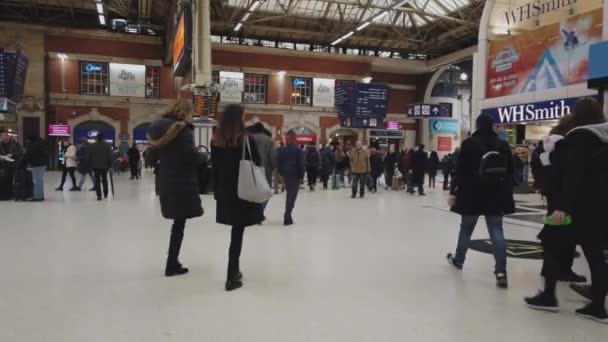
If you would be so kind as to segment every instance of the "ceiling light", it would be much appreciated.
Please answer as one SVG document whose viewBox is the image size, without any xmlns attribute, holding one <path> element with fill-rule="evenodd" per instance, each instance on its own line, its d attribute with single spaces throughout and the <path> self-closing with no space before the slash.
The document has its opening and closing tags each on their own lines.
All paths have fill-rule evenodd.
<svg viewBox="0 0 608 342">
<path fill-rule="evenodd" d="M 106 25 L 106 23 L 105 16 L 103 15 L 99 15 L 99 21 L 101 25 Z"/>
<path fill-rule="evenodd" d="M 361 80 L 363 84 L 364 83 L 370 83 L 372 79 L 372 78 L 373 77 L 369 76 L 367 77 L 366 77 Z"/>
<path fill-rule="evenodd" d="M 251 6 L 249 10 L 251 12 L 255 11 L 258 8 L 261 3 L 261 2 L 262 1 L 258 0 L 254 2 Z"/>
<path fill-rule="evenodd" d="M 286 75 L 286 71 L 279 71 L 277 74 L 282 77 Z"/>
<path fill-rule="evenodd" d="M 354 31 L 352 31 L 346 34 L 342 37 L 340 38 L 343 40 L 345 40 L 352 36 L 354 33 Z"/>
<path fill-rule="evenodd" d="M 104 13 L 103 9 L 103 5 L 102 4 L 98 2 L 99 3 L 96 3 L 98 13 L 101 15 L 105 14 Z"/>
<path fill-rule="evenodd" d="M 68 58 L 69 57 L 65 54 L 63 53 L 59 53 L 58 52 L 57 57 L 63 60 Z"/>
<path fill-rule="evenodd" d="M 356 31 L 358 31 L 362 30 L 371 24 L 371 22 L 366 22 L 362 24 L 358 27 L 357 27 Z"/>
<path fill-rule="evenodd" d="M 390 13 L 387 11 L 385 11 L 376 16 L 372 18 L 372 22 L 375 22 L 383 18 L 384 17 Z"/>
<path fill-rule="evenodd" d="M 341 41 L 342 43 L 342 40 L 344 39 L 340 38 L 330 44 L 333 46 L 339 44 Z"/>
<path fill-rule="evenodd" d="M 240 30 L 243 25 L 243 23 L 238 23 L 236 27 L 234 29 L 235 32 L 238 32 Z"/>
<path fill-rule="evenodd" d="M 463 72 L 463 73 L 460 74 L 460 79 L 463 81 L 467 81 L 468 79 L 468 74 Z"/>
<path fill-rule="evenodd" d="M 241 21 L 242 22 L 244 22 L 250 17 L 251 13 L 252 12 L 249 12 L 245 14 Z"/>
</svg>

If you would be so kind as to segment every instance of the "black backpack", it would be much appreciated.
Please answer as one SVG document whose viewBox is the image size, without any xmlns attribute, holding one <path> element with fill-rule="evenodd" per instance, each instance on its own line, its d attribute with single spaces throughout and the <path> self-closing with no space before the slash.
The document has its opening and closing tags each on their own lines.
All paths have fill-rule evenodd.
<svg viewBox="0 0 608 342">
<path fill-rule="evenodd" d="M 507 157 L 499 151 L 498 141 L 493 141 L 491 146 L 482 142 L 482 141 L 473 137 L 473 141 L 477 142 L 482 148 L 482 156 L 480 161 L 479 174 L 481 183 L 485 185 L 495 185 L 500 184 L 508 178 L 508 170 L 509 162 Z"/>
<path fill-rule="evenodd" d="M 306 162 L 307 166 L 312 167 L 318 167 L 320 163 L 318 151 L 314 148 L 310 148 L 307 150 L 306 157 Z"/>
<path fill-rule="evenodd" d="M 534 181 L 534 187 L 544 194 L 549 193 L 550 189 L 550 175 L 552 166 L 546 166 L 542 164 L 540 157 L 545 151 L 542 140 L 532 153 L 530 165 Z"/>
</svg>

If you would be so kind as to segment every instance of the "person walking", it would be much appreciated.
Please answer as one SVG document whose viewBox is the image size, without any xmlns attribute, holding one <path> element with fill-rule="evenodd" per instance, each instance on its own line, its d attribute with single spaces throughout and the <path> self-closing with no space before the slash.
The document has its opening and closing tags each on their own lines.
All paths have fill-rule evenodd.
<svg viewBox="0 0 608 342">
<path fill-rule="evenodd" d="M 286 134 L 286 145 L 280 149 L 278 156 L 278 167 L 279 173 L 282 178 L 283 179 L 286 191 L 286 204 L 284 216 L 284 225 L 289 226 L 294 224 L 293 217 L 293 211 L 299 190 L 300 183 L 304 176 L 304 152 L 296 145 L 297 137 L 296 133 L 292 130 Z"/>
<path fill-rule="evenodd" d="M 141 155 L 136 143 L 134 142 L 132 146 L 129 149 L 127 153 L 129 165 L 130 167 L 131 176 L 130 178 L 131 180 L 135 179 L 139 179 L 139 164 L 141 159 Z"/>
<path fill-rule="evenodd" d="M 264 169 L 266 179 L 269 185 L 272 185 L 273 172 L 276 167 L 276 151 L 272 137 L 261 122 L 258 122 L 252 126 L 252 137 L 258 150 L 261 161 L 261 165 Z M 264 212 L 269 201 L 262 203 L 262 208 Z"/>
<path fill-rule="evenodd" d="M 515 209 L 512 184 L 513 168 L 513 162 L 509 145 L 506 141 L 500 139 L 493 129 L 493 121 L 490 116 L 483 114 L 476 119 L 477 131 L 462 143 L 448 202 L 453 211 L 461 215 L 461 223 L 459 236 L 455 254 L 447 254 L 448 262 L 457 269 L 462 269 L 473 231 L 480 216 L 485 216 L 486 222 L 495 260 L 495 272 L 496 283 L 499 288 L 508 288 L 506 245 L 503 230 L 503 216 L 514 213 Z"/>
<path fill-rule="evenodd" d="M 188 273 L 189 269 L 180 264 L 179 257 L 184 236 L 186 221 L 203 215 L 203 208 L 201 204 L 198 174 L 199 167 L 204 163 L 206 158 L 204 154 L 199 152 L 194 143 L 194 128 L 191 122 L 192 118 L 192 103 L 181 98 L 173 104 L 161 117 L 150 125 L 148 132 L 148 142 L 154 149 L 155 157 L 161 165 L 156 176 L 158 181 L 157 191 L 159 196 L 162 216 L 167 219 L 173 220 L 170 237 L 168 253 L 165 270 L 165 277 L 177 276 Z"/>
<path fill-rule="evenodd" d="M 363 198 L 365 194 L 365 187 L 367 182 L 367 178 L 369 173 L 371 169 L 368 152 L 363 146 L 361 140 L 357 140 L 356 145 L 348 154 L 350 162 L 351 171 L 353 176 L 352 187 L 352 193 L 351 198 L 356 198 L 357 192 L 357 186 L 359 186 L 359 197 Z"/>
<path fill-rule="evenodd" d="M 77 154 L 77 170 L 81 177 L 78 183 L 78 189 L 81 190 L 83 186 L 87 176 L 90 178 L 93 187 L 89 191 L 95 191 L 95 180 L 91 166 L 90 153 L 87 138 L 82 138 L 80 146 L 77 147 L 76 156 Z"/>
<path fill-rule="evenodd" d="M 545 252 L 545 289 L 535 297 L 526 298 L 526 302 L 530 307 L 551 311 L 556 311 L 560 308 L 555 295 L 555 285 L 572 254 L 572 241 L 579 241 L 589 265 L 591 275 L 592 299 L 591 303 L 576 311 L 577 315 L 602 323 L 608 324 L 608 316 L 605 306 L 605 299 L 608 289 L 608 267 L 603 252 L 608 235 L 604 220 L 605 204 L 605 197 L 608 190 L 608 125 L 605 120 L 601 104 L 592 98 L 582 98 L 575 103 L 573 114 L 562 119 L 555 131 L 567 132 L 563 140 L 558 140 L 553 151 L 541 159 L 553 165 L 554 192 L 550 199 L 551 225 L 545 225 L 539 236 L 543 242 L 543 248 Z M 547 140 L 545 150 L 551 150 L 550 140 Z"/>
<path fill-rule="evenodd" d="M 8 132 L 5 131 L 1 131 L 0 136 L 0 200 L 8 200 L 13 198 L 13 180 L 15 168 L 15 162 L 19 159 L 23 152 L 21 145 L 9 136 Z"/>
<path fill-rule="evenodd" d="M 389 148 L 388 152 L 384 159 L 384 170 L 386 186 L 385 189 L 392 188 L 392 182 L 394 175 L 396 166 L 398 161 L 398 157 L 395 151 L 395 147 L 392 144 Z"/>
<path fill-rule="evenodd" d="M 440 162 L 437 151 L 432 151 L 428 160 L 427 165 L 427 172 L 429 176 L 429 188 L 435 188 L 436 186 L 436 178 L 438 171 L 440 167 Z"/>
<path fill-rule="evenodd" d="M 54 190 L 63 191 L 64 184 L 65 184 L 68 173 L 72 182 L 72 186 L 69 191 L 77 191 L 81 190 L 77 186 L 75 176 L 75 172 L 77 165 L 77 151 L 75 146 L 68 141 L 66 139 L 63 143 L 64 150 L 63 161 L 63 167 L 61 181 L 60 185 Z"/>
<path fill-rule="evenodd" d="M 329 177 L 334 173 L 336 161 L 332 151 L 329 146 L 324 145 L 320 151 L 320 157 L 321 161 L 320 166 L 320 170 L 319 172 L 324 191 L 328 189 L 328 185 Z"/>
<path fill-rule="evenodd" d="M 380 152 L 374 149 L 371 149 L 369 160 L 370 160 L 370 168 L 371 172 L 370 173 L 371 177 L 370 186 L 370 192 L 376 193 L 378 189 L 378 179 L 382 176 L 384 169 L 384 165 L 381 154 Z"/>
<path fill-rule="evenodd" d="M 337 146 L 336 148 L 335 155 L 336 164 L 335 168 L 336 170 L 336 174 L 339 180 L 340 186 L 342 186 L 346 184 L 345 177 L 345 173 L 348 167 L 348 162 L 347 158 L 348 158 L 344 150 L 341 146 Z M 337 184 L 336 187 L 338 187 Z"/>
<path fill-rule="evenodd" d="M 413 193 L 412 180 L 411 174 L 412 162 L 413 151 L 411 150 L 405 149 L 402 154 L 401 158 L 399 160 L 399 170 L 402 174 L 402 178 L 403 184 L 406 188 L 408 193 Z"/>
<path fill-rule="evenodd" d="M 25 157 L 26 164 L 30 166 L 32 174 L 33 188 L 33 197 L 29 200 L 35 202 L 44 201 L 44 175 L 48 162 L 48 150 L 45 142 L 37 136 L 32 136 L 27 139 Z"/>
<path fill-rule="evenodd" d="M 319 152 L 314 142 L 311 142 L 309 146 L 306 148 L 305 157 L 305 164 L 308 183 L 310 191 L 315 191 L 316 184 L 321 164 L 321 157 Z"/>
<path fill-rule="evenodd" d="M 96 138 L 96 142 L 88 146 L 91 161 L 90 165 L 93 170 L 95 178 L 95 188 L 98 202 L 102 200 L 102 189 L 104 198 L 108 198 L 108 182 L 107 178 L 108 172 L 111 168 L 113 163 L 112 148 L 108 143 L 104 141 L 104 135 L 100 132 Z"/>
<path fill-rule="evenodd" d="M 421 144 L 416 151 L 412 154 L 412 182 L 413 186 L 418 188 L 418 192 L 420 196 L 425 196 L 424 187 L 424 180 L 427 167 L 428 155 L 424 150 L 425 146 Z M 413 190 L 409 193 L 413 193 Z"/>
<path fill-rule="evenodd" d="M 443 182 L 443 190 L 449 190 L 450 180 L 450 176 L 452 173 L 453 168 L 454 170 L 453 156 L 452 154 L 448 154 L 442 158 L 440 166 L 442 171 L 444 181 Z"/>
<path fill-rule="evenodd" d="M 285 191 L 285 187 L 284 182 L 282 178 L 279 173 L 278 166 L 278 156 L 279 152 L 284 146 L 282 142 L 278 141 L 275 142 L 274 153 L 274 163 L 275 167 L 273 170 L 273 179 L 274 193 L 275 195 Z"/>
<path fill-rule="evenodd" d="M 261 204 L 241 200 L 238 196 L 239 165 L 242 158 L 244 139 L 248 139 L 251 146 L 251 155 L 247 153 L 246 158 L 261 166 L 261 159 L 254 139 L 247 136 L 243 121 L 243 107 L 236 105 L 228 105 L 220 117 L 219 123 L 215 132 L 215 137 L 212 143 L 211 150 L 214 186 L 214 196 L 217 203 L 216 219 L 217 223 L 227 225 L 232 227 L 227 276 L 225 291 L 231 291 L 242 287 L 242 274 L 240 268 L 240 258 L 242 247 L 244 231 L 246 227 L 260 224 L 264 218 Z M 163 166 L 161 161 L 161 171 Z"/>
</svg>

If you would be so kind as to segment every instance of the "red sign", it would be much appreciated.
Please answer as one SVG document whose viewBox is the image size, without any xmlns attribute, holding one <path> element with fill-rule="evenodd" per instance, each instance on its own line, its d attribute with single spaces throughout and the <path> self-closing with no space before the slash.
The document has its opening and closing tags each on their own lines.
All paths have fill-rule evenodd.
<svg viewBox="0 0 608 342">
<path fill-rule="evenodd" d="M 316 143 L 316 139 L 318 138 L 314 135 L 297 135 L 296 138 L 296 144 L 301 145 L 309 145 L 312 141 L 312 143 Z"/>
<path fill-rule="evenodd" d="M 399 130 L 400 128 L 400 122 L 398 121 L 387 121 L 386 124 L 386 129 L 389 130 Z"/>
<path fill-rule="evenodd" d="M 71 127 L 68 125 L 58 124 L 60 125 L 49 125 L 49 128 L 48 135 L 51 136 L 69 137 L 71 134 Z"/>
<path fill-rule="evenodd" d="M 446 137 L 440 136 L 439 138 L 438 136 L 437 150 L 441 152 L 451 152 L 452 150 L 452 137 Z"/>
</svg>

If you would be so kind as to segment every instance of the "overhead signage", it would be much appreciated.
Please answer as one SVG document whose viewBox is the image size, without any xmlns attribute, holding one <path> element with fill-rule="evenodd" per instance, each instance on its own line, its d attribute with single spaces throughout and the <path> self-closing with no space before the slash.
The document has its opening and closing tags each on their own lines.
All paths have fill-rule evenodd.
<svg viewBox="0 0 608 342">
<path fill-rule="evenodd" d="M 444 104 L 414 104 L 408 106 L 407 113 L 407 118 L 426 119 L 424 118 L 442 117 L 451 118 L 452 116 L 451 106 Z"/>
<path fill-rule="evenodd" d="M 354 98 L 354 94 L 355 84 L 341 84 L 335 88 L 335 105 L 336 111 L 340 117 L 351 117 L 354 113 L 354 105 L 355 107 Z"/>
<path fill-rule="evenodd" d="M 429 123 L 430 132 L 434 134 L 443 134 L 441 133 L 453 134 L 457 133 L 459 130 L 458 120 L 435 119 L 431 119 Z"/>
<path fill-rule="evenodd" d="M 102 70 L 102 66 L 98 64 L 94 64 L 90 63 L 85 66 L 85 68 L 86 72 L 91 73 L 97 72 L 101 72 Z"/>
<path fill-rule="evenodd" d="M 51 136 L 67 137 L 71 136 L 71 128 L 69 125 L 57 124 L 55 125 L 49 125 L 48 135 Z"/>
<path fill-rule="evenodd" d="M 244 89 L 244 73 L 240 72 L 234 72 L 220 71 L 220 101 L 224 103 L 242 103 L 242 93 Z"/>
<path fill-rule="evenodd" d="M 401 139 L 405 138 L 406 132 L 403 130 L 380 129 L 370 129 L 369 134 L 370 137 L 378 138 L 393 139 Z"/>
<path fill-rule="evenodd" d="M 184 76 L 191 62 L 192 44 L 192 12 L 188 5 L 182 5 L 183 10 L 175 28 L 172 45 L 173 59 L 173 72 L 174 76 Z"/>
<path fill-rule="evenodd" d="M 218 102 L 217 100 L 217 96 L 213 95 L 212 96 L 194 95 L 193 99 L 194 103 L 194 117 L 208 117 L 212 118 L 216 117 L 217 111 L 217 106 Z"/>
<path fill-rule="evenodd" d="M 452 150 L 452 137 L 450 136 L 440 136 L 436 139 L 438 139 L 437 144 L 437 151 L 442 152 L 451 152 Z"/>
<path fill-rule="evenodd" d="M 554 120 L 559 119 L 564 116 L 571 114 L 575 104 L 579 97 L 568 98 L 546 101 L 493 108 L 483 109 L 482 113 L 490 115 L 496 124 L 500 124 L 519 123 L 535 121 Z"/>
<path fill-rule="evenodd" d="M 384 127 L 385 123 L 384 122 L 384 118 L 380 117 L 354 117 L 350 118 L 341 118 L 341 126 L 347 128 L 380 128 Z"/>
<path fill-rule="evenodd" d="M 17 121 L 16 112 L 16 106 L 14 102 L 9 99 L 5 98 L 0 98 L 0 122 L 12 123 Z"/>
<path fill-rule="evenodd" d="M 385 84 L 367 83 L 361 83 L 356 85 L 355 102 L 355 107 L 354 116 L 360 116 L 371 117 L 369 116 L 384 117 L 387 115 L 388 105 L 389 86 Z"/>
<path fill-rule="evenodd" d="M 318 107 L 335 107 L 335 79 L 313 78 L 313 106 Z"/>
<path fill-rule="evenodd" d="M 486 97 L 491 98 L 533 92 L 550 89 L 581 83 L 587 81 L 589 58 L 589 46 L 602 40 L 602 8 L 590 12 L 566 18 L 561 21 L 526 32 L 490 42 L 488 55 L 487 72 Z"/>
<path fill-rule="evenodd" d="M 392 120 L 388 120 L 390 121 L 386 121 L 386 129 L 391 130 L 399 130 L 401 127 L 401 123 L 398 121 Z"/>
<path fill-rule="evenodd" d="M 145 73 L 146 69 L 145 65 L 111 63 L 109 64 L 110 74 L 110 95 L 113 96 L 138 97 L 145 97 Z"/>
<path fill-rule="evenodd" d="M 0 97 L 7 98 L 13 102 L 18 103 L 22 101 L 29 62 L 28 58 L 23 53 L 10 53 L 0 48 Z"/>
</svg>

